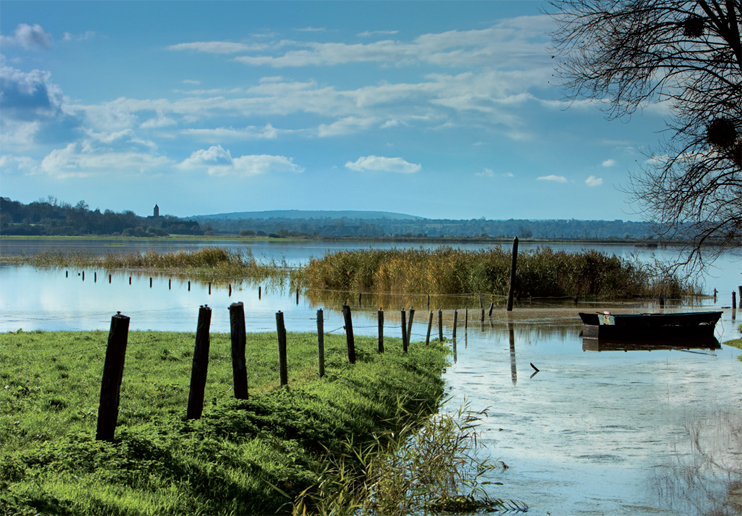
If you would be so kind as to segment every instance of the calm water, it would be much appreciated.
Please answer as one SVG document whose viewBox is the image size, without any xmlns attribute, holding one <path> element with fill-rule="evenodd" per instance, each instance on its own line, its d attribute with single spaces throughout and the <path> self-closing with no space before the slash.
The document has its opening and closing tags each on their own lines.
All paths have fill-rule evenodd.
<svg viewBox="0 0 742 516">
<path fill-rule="evenodd" d="M 460 298 L 455 301 L 433 298 L 430 304 L 471 308 L 466 332 L 461 311 L 453 363 L 445 376 L 452 399 L 451 410 L 468 401 L 474 410 L 489 409 L 482 426 L 488 453 L 511 466 L 490 479 L 504 484 L 492 488 L 490 495 L 527 502 L 533 515 L 739 514 L 727 495 L 742 479 L 742 417 L 738 411 L 742 397 L 742 363 L 735 359 L 740 351 L 726 346 L 714 351 L 584 352 L 576 309 L 598 309 L 592 305 L 540 307 L 518 306 L 510 316 L 500 307 L 480 325 L 475 298 Z M 325 331 L 343 333 L 338 300 L 324 304 L 271 285 L 233 284 L 232 288 L 191 282 L 189 291 L 187 279 L 151 276 L 121 272 L 112 274 L 91 270 L 37 270 L 26 267 L 0 266 L 0 331 L 108 329 L 111 316 L 119 311 L 131 317 L 131 329 L 195 331 L 199 304 L 213 307 L 212 331 L 229 332 L 228 307 L 233 301 L 245 302 L 247 332 L 275 330 L 275 311 L 283 310 L 288 331 L 316 331 L 316 310 L 324 307 Z M 725 312 L 715 331 L 720 341 L 738 338 L 742 316 L 727 308 L 740 277 L 739 255 L 725 256 L 714 277 L 704 278 L 705 285 L 718 288 L 722 295 L 696 302 L 690 309 L 719 309 Z M 331 249 L 358 248 L 364 244 L 261 244 L 251 246 L 256 257 L 281 258 L 296 266 Z M 370 297 L 347 299 L 353 308 L 355 333 L 376 336 L 376 299 Z M 418 309 L 412 334 L 424 341 L 428 317 L 423 300 L 414 300 Z M 385 335 L 399 336 L 399 315 L 387 310 Z M 91 240 L 90 250 L 130 251 L 133 247 L 106 246 Z M 632 247 L 610 247 L 609 251 L 626 257 L 639 251 Z M 445 312 L 443 335 L 451 338 L 452 312 Z M 636 304 L 634 310 L 659 310 L 659 306 Z M 23 252 L 32 252 L 37 243 L 22 242 Z M 157 250 L 176 250 L 179 244 L 169 243 Z M 216 244 L 186 242 L 189 248 Z M 8 241 L 2 241 L 2 255 L 9 251 Z M 217 244 L 244 247 L 234 241 Z M 541 371 L 535 376 L 531 363 Z"/>
</svg>

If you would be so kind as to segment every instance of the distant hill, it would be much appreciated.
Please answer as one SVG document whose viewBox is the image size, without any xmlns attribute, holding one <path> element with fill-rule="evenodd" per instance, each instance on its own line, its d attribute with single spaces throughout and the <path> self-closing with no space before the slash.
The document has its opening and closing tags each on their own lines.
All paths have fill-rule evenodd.
<svg viewBox="0 0 742 516">
<path fill-rule="evenodd" d="M 187 218 L 197 220 L 206 220 L 217 219 L 226 220 L 275 219 L 340 219 L 345 218 L 359 220 L 376 220 L 380 219 L 395 220 L 425 220 L 421 217 L 398 213 L 378 211 L 342 211 L 320 210 L 272 210 L 273 211 L 238 212 L 192 216 Z"/>
</svg>

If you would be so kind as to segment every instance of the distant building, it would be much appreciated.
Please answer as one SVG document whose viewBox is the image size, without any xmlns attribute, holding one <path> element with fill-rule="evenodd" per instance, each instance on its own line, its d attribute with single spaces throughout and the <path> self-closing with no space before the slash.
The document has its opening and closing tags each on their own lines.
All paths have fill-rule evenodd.
<svg viewBox="0 0 742 516">
<path fill-rule="evenodd" d="M 159 206 L 156 204 L 154 207 L 153 216 L 154 218 L 158 218 L 159 216 Z"/>
</svg>

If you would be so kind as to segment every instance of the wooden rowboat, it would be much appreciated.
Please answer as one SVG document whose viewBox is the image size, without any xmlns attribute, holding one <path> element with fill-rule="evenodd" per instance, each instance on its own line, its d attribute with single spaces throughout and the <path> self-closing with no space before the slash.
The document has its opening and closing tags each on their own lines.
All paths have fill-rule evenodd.
<svg viewBox="0 0 742 516">
<path fill-rule="evenodd" d="M 721 316 L 721 311 L 704 312 L 613 314 L 609 312 L 593 313 L 579 313 L 583 323 L 582 338 L 593 338 L 611 340 L 658 340 L 667 341 L 676 340 L 687 341 L 709 339 L 715 339 L 714 334 L 715 325 Z"/>
</svg>

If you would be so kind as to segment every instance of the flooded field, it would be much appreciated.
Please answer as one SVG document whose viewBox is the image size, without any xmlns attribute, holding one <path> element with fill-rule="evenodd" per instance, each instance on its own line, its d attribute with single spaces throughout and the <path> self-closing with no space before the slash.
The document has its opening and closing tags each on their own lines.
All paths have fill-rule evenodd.
<svg viewBox="0 0 742 516">
<path fill-rule="evenodd" d="M 488 410 L 482 426 L 487 453 L 505 462 L 510 468 L 493 474 L 489 495 L 527 503 L 531 515 L 722 515 L 741 514 L 742 468 L 741 364 L 736 348 L 648 351 L 589 351 L 583 342 L 578 311 L 660 311 L 659 303 L 624 303 L 620 304 L 521 302 L 510 315 L 499 305 L 482 321 L 477 297 L 431 298 L 430 309 L 444 308 L 442 333 L 452 346 L 451 365 L 444 376 L 452 399 L 446 407 L 452 411 L 467 402 L 472 410 Z M 275 312 L 283 311 L 287 331 L 316 331 L 316 312 L 323 307 L 326 332 L 343 333 L 340 305 L 345 299 L 352 307 L 355 334 L 376 335 L 379 300 L 370 295 L 297 296 L 279 285 L 239 283 L 211 286 L 184 278 L 115 272 L 71 270 L 38 270 L 27 267 L 0 266 L 0 331 L 109 329 L 111 315 L 119 311 L 131 317 L 131 329 L 195 331 L 199 305 L 207 304 L 213 308 L 212 332 L 229 332 L 228 305 L 239 300 L 245 304 L 247 332 L 275 331 Z M 427 297 L 385 301 L 385 336 L 401 336 L 399 307 L 416 306 L 412 345 L 424 345 L 428 323 Z M 720 342 L 740 337 L 741 314 L 728 309 L 729 299 L 708 297 L 680 305 L 667 303 L 663 310 L 723 310 L 715 335 Z M 722 273 L 727 286 L 740 272 L 734 265 Z M 452 342 L 453 309 L 458 308 L 457 341 Z M 296 261 L 306 260 L 306 250 L 293 256 Z M 431 338 L 438 338 L 437 316 Z"/>
</svg>

